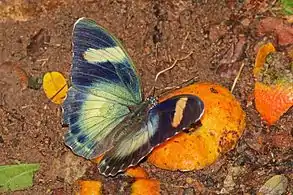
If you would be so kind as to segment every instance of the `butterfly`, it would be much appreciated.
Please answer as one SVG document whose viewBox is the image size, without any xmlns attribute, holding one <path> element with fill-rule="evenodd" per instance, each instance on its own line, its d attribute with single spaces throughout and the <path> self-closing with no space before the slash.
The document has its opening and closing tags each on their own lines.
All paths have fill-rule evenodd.
<svg viewBox="0 0 293 195">
<path fill-rule="evenodd" d="M 68 125 L 69 129 L 64 137 L 65 143 L 74 153 L 87 159 L 93 159 L 104 154 L 98 166 L 99 172 L 106 176 L 114 176 L 131 166 L 135 166 L 158 145 L 199 120 L 203 114 L 204 110 L 204 106 L 203 102 L 199 97 L 192 95 L 182 95 L 176 96 L 159 103 L 156 97 L 151 96 L 144 99 L 142 93 L 140 78 L 135 67 L 133 62 L 120 42 L 104 28 L 96 24 L 93 20 L 85 18 L 79 18 L 75 24 L 73 30 L 73 56 L 71 72 L 71 86 L 67 94 L 67 96 L 62 106 L 63 110 L 63 122 Z"/>
</svg>

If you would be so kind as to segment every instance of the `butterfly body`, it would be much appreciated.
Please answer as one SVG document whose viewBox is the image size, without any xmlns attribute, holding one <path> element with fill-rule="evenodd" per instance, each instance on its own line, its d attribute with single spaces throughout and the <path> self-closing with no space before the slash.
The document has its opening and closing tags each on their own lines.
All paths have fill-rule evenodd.
<svg viewBox="0 0 293 195">
<path fill-rule="evenodd" d="M 176 96 L 158 103 L 155 97 L 148 97 L 143 101 L 140 80 L 134 65 L 120 42 L 103 28 L 97 25 L 94 21 L 84 18 L 80 18 L 75 24 L 73 32 L 73 61 L 71 73 L 71 77 L 72 87 L 69 89 L 67 97 L 63 105 L 64 115 L 64 123 L 69 124 L 69 130 L 65 135 L 65 142 L 67 146 L 71 148 L 74 153 L 88 159 L 92 159 L 104 154 L 98 168 L 101 173 L 107 176 L 111 176 L 115 175 L 119 172 L 124 171 L 127 167 L 136 165 L 142 158 L 151 152 L 153 148 L 199 120 L 203 113 L 204 107 L 203 103 L 197 96 L 187 95 Z"/>
</svg>

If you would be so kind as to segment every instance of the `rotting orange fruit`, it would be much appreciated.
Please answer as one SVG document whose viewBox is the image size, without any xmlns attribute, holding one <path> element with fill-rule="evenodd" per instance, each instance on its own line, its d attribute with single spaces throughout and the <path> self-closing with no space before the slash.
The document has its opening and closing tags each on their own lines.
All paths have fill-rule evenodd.
<svg viewBox="0 0 293 195">
<path fill-rule="evenodd" d="M 80 180 L 82 181 L 78 181 L 79 186 L 79 190 L 77 194 L 78 195 L 101 195 L 102 193 L 102 183 L 100 181 L 90 180 Z"/>
<path fill-rule="evenodd" d="M 205 83 L 197 83 L 174 91 L 158 100 L 162 101 L 173 96 L 183 94 L 189 94 L 196 95 L 203 100 L 205 107 L 205 112 L 201 120 L 202 126 L 197 129 L 191 129 L 189 133 L 180 133 L 153 150 L 148 159 L 149 162 L 160 168 L 170 170 L 179 170 L 184 171 L 197 170 L 205 167 L 215 162 L 219 155 L 233 149 L 243 132 L 245 127 L 245 114 L 239 103 L 231 93 L 225 88 L 217 84 Z"/>
<path fill-rule="evenodd" d="M 132 184 L 131 189 L 131 195 L 160 195 L 160 182 L 156 180 L 152 179 L 138 179 Z"/>
</svg>

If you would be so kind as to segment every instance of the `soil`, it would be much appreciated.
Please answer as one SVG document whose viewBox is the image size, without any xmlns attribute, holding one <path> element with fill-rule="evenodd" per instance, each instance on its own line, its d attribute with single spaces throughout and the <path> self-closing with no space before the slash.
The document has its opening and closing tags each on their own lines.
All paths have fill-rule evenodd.
<svg viewBox="0 0 293 195">
<path fill-rule="evenodd" d="M 275 125 L 268 127 L 261 119 L 255 108 L 252 97 L 254 85 L 252 70 L 256 54 L 255 47 L 258 43 L 266 39 L 271 39 L 272 35 L 259 36 L 256 31 L 259 20 L 265 17 L 278 15 L 281 13 L 273 13 L 272 8 L 278 6 L 275 1 L 252 1 L 216 0 L 164 1 L 160 0 L 144 1 L 129 1 L 125 0 L 103 1 L 86 0 L 82 2 L 71 0 L 34 0 L 26 1 L 16 0 L 6 1 L 0 0 L 0 43 L 1 47 L 0 64 L 0 164 L 31 163 L 40 163 L 41 167 L 34 177 L 34 186 L 26 190 L 10 193 L 18 195 L 23 194 L 73 194 L 75 181 L 79 178 L 90 179 L 98 179 L 102 181 L 104 194 L 126 194 L 130 192 L 130 186 L 133 180 L 121 175 L 114 178 L 106 178 L 99 175 L 94 164 L 74 155 L 64 144 L 63 136 L 67 129 L 61 126 L 61 107 L 50 102 L 41 89 L 33 89 L 25 87 L 12 67 L 16 65 L 27 73 L 35 77 L 41 76 L 47 71 L 60 71 L 69 79 L 69 74 L 72 54 L 71 47 L 71 35 L 74 22 L 80 17 L 90 17 L 108 29 L 122 41 L 136 65 L 141 77 L 144 91 L 148 92 L 154 84 L 156 73 L 172 64 L 175 59 L 182 58 L 192 51 L 192 55 L 186 59 L 178 62 L 177 66 L 160 77 L 157 86 L 161 89 L 178 85 L 194 77 L 199 81 L 206 81 L 218 83 L 230 89 L 241 64 L 245 63 L 240 77 L 233 92 L 247 115 L 246 129 L 236 148 L 220 158 L 216 163 L 200 171 L 186 172 L 173 172 L 159 169 L 145 162 L 141 163 L 151 177 L 161 181 L 161 194 L 228 193 L 234 194 L 244 192 L 255 195 L 261 186 L 274 175 L 283 174 L 288 178 L 287 194 L 293 191 L 293 129 L 293 108 L 289 109 Z M 229 183 L 228 175 L 233 175 L 233 181 Z M 264 138 L 262 144 L 258 140 L 259 136 Z M 189 183 L 190 178 L 197 183 Z M 280 143 L 284 138 L 285 142 Z"/>
</svg>

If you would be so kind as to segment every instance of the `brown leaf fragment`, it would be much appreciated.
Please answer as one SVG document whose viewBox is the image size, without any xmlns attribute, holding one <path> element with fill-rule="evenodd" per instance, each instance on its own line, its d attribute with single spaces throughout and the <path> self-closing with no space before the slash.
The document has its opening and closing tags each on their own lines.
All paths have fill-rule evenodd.
<svg viewBox="0 0 293 195">
<path fill-rule="evenodd" d="M 286 22 L 282 19 L 270 17 L 264 19 L 259 22 L 258 30 L 258 34 L 261 36 L 272 33 L 276 36 L 278 40 L 278 44 L 284 46 L 284 45 L 288 45 L 293 43 L 293 27 L 287 22 Z"/>
<path fill-rule="evenodd" d="M 63 195 L 65 192 L 64 188 L 57 188 L 52 190 L 52 195 Z"/>
<path fill-rule="evenodd" d="M 30 42 L 27 47 L 27 55 L 30 56 L 35 57 L 41 55 L 44 51 L 45 53 L 46 47 L 50 41 L 50 36 L 48 30 L 42 28 L 42 29 L 39 30 L 37 34 L 36 34 L 31 38 Z"/>
<path fill-rule="evenodd" d="M 228 53 L 231 56 L 229 57 L 230 56 L 225 56 L 220 62 L 220 64 L 229 64 L 234 63 L 240 59 L 243 53 L 245 47 L 244 47 L 246 43 L 246 37 L 242 35 L 240 35 L 238 39 L 238 41 L 235 46 L 236 47 L 231 47 L 231 48 Z"/>
<path fill-rule="evenodd" d="M 275 147 L 280 148 L 288 149 L 293 148 L 293 138 L 289 133 L 285 132 L 277 132 L 279 133 L 274 133 L 266 137 L 267 140 L 270 144 L 271 145 Z"/>
<path fill-rule="evenodd" d="M 209 32 L 209 39 L 213 42 L 214 42 L 221 38 L 226 34 L 227 34 L 228 30 L 227 32 L 227 26 L 223 24 L 218 24 L 220 25 L 214 25 L 210 27 Z"/>
<path fill-rule="evenodd" d="M 216 71 L 217 74 L 224 78 L 229 78 L 235 75 L 239 69 L 240 65 L 240 64 L 235 63 L 242 59 L 246 43 L 246 37 L 241 35 L 240 35 L 238 39 L 238 42 L 234 45 L 232 45 L 224 57 L 220 60 L 219 65 Z"/>
</svg>

